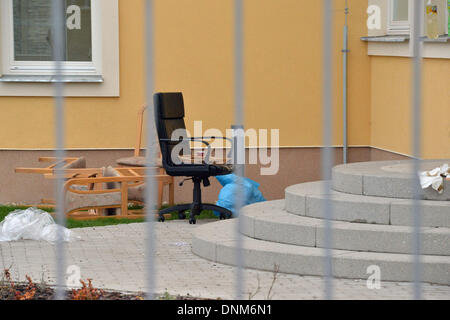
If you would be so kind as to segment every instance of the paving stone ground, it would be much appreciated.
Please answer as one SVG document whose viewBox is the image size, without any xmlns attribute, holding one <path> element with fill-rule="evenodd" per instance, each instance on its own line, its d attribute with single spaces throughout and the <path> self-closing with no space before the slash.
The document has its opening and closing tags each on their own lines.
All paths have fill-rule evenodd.
<svg viewBox="0 0 450 320">
<path fill-rule="evenodd" d="M 79 229 L 73 231 L 83 239 L 66 245 L 67 265 L 75 265 L 80 267 L 82 279 L 93 279 L 94 286 L 106 289 L 135 292 L 144 290 L 146 277 L 145 268 L 145 245 L 146 223 Z M 197 226 L 189 225 L 187 221 L 169 221 L 164 223 L 155 223 L 156 237 L 156 261 L 157 292 L 161 294 L 167 292 L 173 295 L 189 295 L 207 298 L 233 299 L 235 291 L 236 268 L 207 261 L 191 253 L 191 244 L 192 232 Z M 56 272 L 55 258 L 56 246 L 45 242 L 29 241 L 0 243 L 0 268 L 10 268 L 15 279 L 22 280 L 28 275 L 38 282 L 43 279 L 50 284 L 55 284 Z M 390 282 L 381 282 L 381 289 L 368 289 L 364 280 L 334 279 L 334 299 L 410 299 L 414 296 L 412 283 Z M 320 277 L 280 274 L 272 289 L 273 299 L 323 299 L 324 279 Z M 266 299 L 274 273 L 252 270 L 244 270 L 244 297 L 248 298 L 250 292 L 255 294 L 259 278 L 260 288 L 253 299 Z M 450 299 L 450 286 L 423 284 L 423 297 L 427 299 Z M 199 221 L 199 226 L 210 221 Z"/>
</svg>

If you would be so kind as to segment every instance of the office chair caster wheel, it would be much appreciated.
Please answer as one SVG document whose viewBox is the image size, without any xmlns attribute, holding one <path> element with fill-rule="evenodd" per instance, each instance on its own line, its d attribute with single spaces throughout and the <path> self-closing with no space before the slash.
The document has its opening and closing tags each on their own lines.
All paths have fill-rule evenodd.
<svg viewBox="0 0 450 320">
<path fill-rule="evenodd" d="M 196 219 L 192 219 L 192 217 L 189 221 L 189 224 L 191 224 L 195 225 L 196 223 Z"/>
<path fill-rule="evenodd" d="M 179 211 L 178 214 L 178 216 L 180 220 L 184 220 L 186 219 L 186 215 L 183 211 Z"/>
<path fill-rule="evenodd" d="M 226 213 L 221 213 L 220 216 L 220 220 L 224 220 L 231 219 L 232 215 L 228 213 L 224 214 Z"/>
<path fill-rule="evenodd" d="M 159 216 L 158 221 L 161 222 L 165 222 L 165 217 L 163 216 Z"/>
</svg>

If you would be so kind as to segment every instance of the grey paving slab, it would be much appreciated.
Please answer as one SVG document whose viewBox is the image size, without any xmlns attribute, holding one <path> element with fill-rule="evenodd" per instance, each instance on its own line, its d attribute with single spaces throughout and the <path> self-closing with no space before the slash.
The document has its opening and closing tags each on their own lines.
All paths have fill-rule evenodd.
<svg viewBox="0 0 450 320">
<path fill-rule="evenodd" d="M 285 189 L 285 209 L 290 212 L 300 215 L 305 215 L 306 211 L 306 197 L 310 191 L 308 187 L 303 184 L 299 184 L 290 186 Z"/>
<path fill-rule="evenodd" d="M 78 265 L 81 269 L 82 279 L 92 278 L 96 286 L 106 289 L 125 291 L 139 291 L 145 289 L 145 223 L 110 227 L 79 229 L 75 230 L 84 240 L 68 245 L 67 250 L 68 263 Z M 172 294 L 189 294 L 209 298 L 233 299 L 235 292 L 234 283 L 236 268 L 201 258 L 191 252 L 192 233 L 209 222 L 200 220 L 195 227 L 184 222 L 174 221 L 156 225 L 156 252 L 157 291 L 163 294 L 166 290 Z M 40 252 L 42 258 L 26 264 L 21 262 L 24 250 L 29 244 L 22 241 L 14 243 L 0 243 L 0 268 L 12 267 L 13 276 L 18 280 L 23 280 L 26 274 L 32 276 L 34 280 L 39 282 L 41 277 L 49 284 L 55 283 L 56 269 L 54 262 L 55 246 L 44 242 L 36 242 L 32 249 Z M 366 280 L 336 279 L 334 297 L 338 299 L 413 299 L 413 287 L 411 283 L 386 281 L 382 279 L 380 290 L 368 289 Z M 324 279 L 320 277 L 279 273 L 273 289 L 273 299 L 323 299 Z M 244 270 L 244 298 L 256 292 L 259 283 L 260 288 L 253 299 L 266 299 L 273 277 L 273 272 L 248 269 Z M 424 297 L 428 299 L 450 299 L 450 286 L 424 284 L 423 289 Z M 95 252 L 105 253 L 97 256 Z M 121 267 L 113 268 L 118 263 Z"/>
<path fill-rule="evenodd" d="M 298 223 L 298 220 L 304 218 L 284 212 L 285 200 L 279 200 L 277 201 L 271 201 L 260 203 L 242 208 L 242 219 L 252 226 L 252 232 L 245 228 L 242 233 L 253 238 L 283 243 L 300 244 L 307 246 L 315 246 L 315 239 L 316 235 L 315 226 L 319 221 L 312 221 L 305 219 L 301 221 L 304 223 Z"/>
<path fill-rule="evenodd" d="M 346 170 L 339 170 L 337 169 L 332 171 L 332 186 L 334 190 L 341 191 L 352 194 L 363 194 L 363 174 L 359 172 L 349 172 Z"/>
<path fill-rule="evenodd" d="M 422 205 L 420 216 L 422 226 L 439 227 L 450 227 L 450 201 L 427 201 L 425 209 Z M 402 201 L 391 202 L 390 213 L 390 223 L 394 225 L 414 225 L 412 210 L 413 203 L 412 200 L 406 200 Z"/>
<path fill-rule="evenodd" d="M 344 277 L 363 277 L 367 275 L 368 266 L 377 266 L 381 273 L 381 277 L 386 280 L 405 281 L 411 281 L 414 277 L 412 258 L 408 256 L 396 254 L 392 254 L 389 256 L 377 256 L 377 254 L 362 252 L 356 252 L 344 256 L 339 259 L 334 259 L 334 273 Z M 428 256 L 422 257 L 422 272 L 421 277 L 423 281 L 435 283 L 450 283 L 450 269 L 447 261 L 444 261 L 438 257 Z"/>
</svg>

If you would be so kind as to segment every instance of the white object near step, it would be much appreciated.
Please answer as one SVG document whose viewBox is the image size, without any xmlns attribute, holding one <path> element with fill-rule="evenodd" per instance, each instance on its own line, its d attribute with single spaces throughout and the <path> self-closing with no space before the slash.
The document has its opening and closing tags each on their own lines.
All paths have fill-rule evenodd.
<svg viewBox="0 0 450 320">
<path fill-rule="evenodd" d="M 422 189 L 425 189 L 431 186 L 435 190 L 440 194 L 442 194 L 444 190 L 444 179 L 450 176 L 449 165 L 444 163 L 442 166 L 429 171 L 424 171 L 419 173 L 420 181 Z"/>
</svg>

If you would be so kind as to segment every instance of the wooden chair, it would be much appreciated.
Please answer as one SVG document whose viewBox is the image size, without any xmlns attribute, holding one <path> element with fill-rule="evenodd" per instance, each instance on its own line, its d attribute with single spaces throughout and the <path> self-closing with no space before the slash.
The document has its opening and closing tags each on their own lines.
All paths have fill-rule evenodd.
<svg viewBox="0 0 450 320">
<path fill-rule="evenodd" d="M 110 167 L 100 169 L 87 169 L 83 175 L 91 175 L 97 173 L 97 177 L 88 177 L 72 178 L 67 181 L 64 186 L 65 198 L 65 210 L 67 216 L 81 220 L 95 219 L 100 218 L 136 218 L 145 216 L 143 210 L 128 210 L 128 204 L 132 202 L 144 205 L 144 194 L 145 168 L 114 168 Z M 120 214 L 113 216 L 105 216 L 100 213 L 109 208 L 115 208 L 120 209 Z M 164 175 L 155 175 L 154 178 L 163 183 L 169 183 L 171 177 Z M 46 174 L 46 178 L 54 179 L 58 176 Z M 114 175 L 105 176 L 107 170 L 113 171 Z"/>
<path fill-rule="evenodd" d="M 144 106 L 139 110 L 138 115 L 137 138 L 133 156 L 131 157 L 121 158 L 116 161 L 118 165 L 126 167 L 146 167 L 146 160 L 144 156 L 141 156 L 144 116 L 144 114 L 148 107 Z M 174 179 L 172 176 L 169 180 L 165 181 L 158 181 L 158 204 L 160 208 L 162 206 L 163 198 L 164 186 L 167 185 L 169 192 L 169 205 L 172 206 L 174 205 Z M 159 174 L 164 175 L 166 174 L 162 164 L 161 156 L 159 155 L 156 163 L 159 168 Z"/>
<path fill-rule="evenodd" d="M 76 169 L 76 171 L 86 168 L 86 161 L 84 157 L 67 157 L 62 159 L 58 159 L 54 157 L 39 157 L 37 162 L 45 163 L 49 163 L 48 167 L 37 168 L 25 167 L 21 167 L 15 168 L 15 173 L 34 174 L 51 174 L 55 171 L 58 166 L 60 170 L 71 170 Z M 41 199 L 41 204 L 37 205 L 37 207 L 52 207 L 56 202 L 52 199 Z M 73 173 L 75 176 L 77 174 Z"/>
<path fill-rule="evenodd" d="M 139 167 L 114 168 L 110 167 L 104 168 L 86 168 L 86 162 L 83 157 L 77 158 L 69 158 L 59 159 L 51 157 L 41 157 L 38 162 L 51 162 L 49 166 L 41 168 L 16 168 L 14 172 L 19 173 L 41 174 L 47 179 L 54 180 L 58 178 L 66 179 L 65 188 L 66 213 L 70 217 L 81 219 L 93 219 L 101 217 L 125 217 L 132 218 L 144 216 L 142 210 L 128 210 L 128 203 L 133 203 L 144 205 L 145 172 L 147 168 Z M 164 174 L 158 174 L 154 176 L 157 180 L 159 184 L 169 184 L 174 178 Z M 41 204 L 34 206 L 39 207 L 54 207 L 56 202 L 52 199 L 41 199 Z M 107 208 L 116 208 L 120 209 L 120 214 L 116 216 L 105 216 L 104 213 Z M 155 168 L 157 172 L 160 168 Z"/>
<path fill-rule="evenodd" d="M 39 157 L 37 162 L 50 163 L 50 165 L 46 167 L 40 168 L 15 168 L 15 173 L 20 173 L 41 174 L 52 173 L 59 165 L 61 170 L 80 168 L 86 168 L 86 161 L 84 157 L 69 157 L 61 159 L 58 159 L 54 157 Z"/>
</svg>

